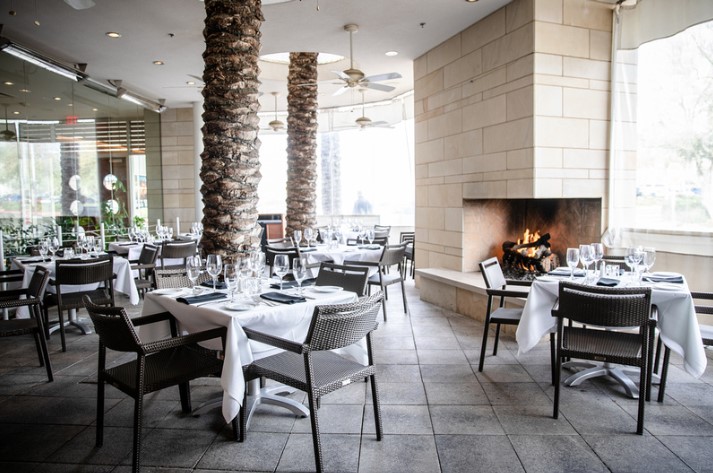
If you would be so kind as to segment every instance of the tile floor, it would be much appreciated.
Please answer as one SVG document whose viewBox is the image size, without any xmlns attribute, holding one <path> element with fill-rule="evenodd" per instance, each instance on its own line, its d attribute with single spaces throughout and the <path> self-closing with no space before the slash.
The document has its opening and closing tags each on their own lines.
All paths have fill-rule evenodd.
<svg viewBox="0 0 713 473">
<path fill-rule="evenodd" d="M 710 366 L 701 379 L 690 378 L 681 368 L 680 359 L 674 359 L 665 403 L 650 402 L 646 409 L 645 436 L 635 436 L 636 401 L 625 398 L 617 386 L 604 380 L 585 383 L 577 388 L 563 388 L 560 418 L 553 421 L 547 340 L 531 352 L 517 358 L 514 337 L 505 335 L 498 357 L 488 356 L 484 373 L 476 372 L 483 325 L 420 301 L 412 282 L 407 287 L 411 316 L 404 316 L 397 290 L 389 303 L 389 320 L 374 334 L 385 436 L 380 443 L 375 440 L 372 408 L 367 383 L 356 383 L 324 398 L 320 413 L 326 470 L 337 472 L 569 472 L 583 471 L 650 472 L 709 471 L 713 470 L 713 370 Z M 59 336 L 53 336 L 50 345 L 56 381 L 47 384 L 44 370 L 38 367 L 32 340 L 17 337 L 0 341 L 0 472 L 129 472 L 133 402 L 114 389 L 107 387 L 105 446 L 94 449 L 96 336 L 82 336 L 70 329 L 68 352 L 59 351 Z M 278 408 L 263 405 L 254 418 L 245 443 L 234 443 L 218 409 L 209 410 L 198 417 L 181 415 L 177 388 L 150 395 L 145 405 L 143 472 L 310 471 L 314 469 L 309 420 L 297 418 Z M 192 384 L 194 405 L 219 394 L 218 380 L 206 379 Z M 130 307 L 131 314 L 139 314 L 140 308 Z"/>
</svg>

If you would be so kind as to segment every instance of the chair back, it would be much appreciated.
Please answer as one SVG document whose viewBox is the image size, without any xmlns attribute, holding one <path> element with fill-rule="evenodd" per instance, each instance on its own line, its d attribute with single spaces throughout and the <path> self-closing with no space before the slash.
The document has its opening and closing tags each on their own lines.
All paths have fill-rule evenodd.
<svg viewBox="0 0 713 473">
<path fill-rule="evenodd" d="M 140 255 L 138 259 L 138 263 L 142 265 L 149 265 L 155 263 L 160 249 L 156 246 L 148 244 L 144 244 L 141 251 Z"/>
<path fill-rule="evenodd" d="M 85 295 L 83 301 L 91 319 L 95 329 L 105 347 L 115 351 L 130 352 L 139 352 L 141 349 L 141 343 L 139 338 L 130 319 L 123 308 L 119 307 L 107 307 L 94 304 L 89 296 Z"/>
<path fill-rule="evenodd" d="M 8 283 L 13 283 L 22 282 L 24 278 L 24 271 L 19 269 L 9 270 L 0 271 L 0 289 L 4 289 L 2 285 Z"/>
<path fill-rule="evenodd" d="M 100 256 L 97 258 L 84 260 L 80 259 L 66 260 L 59 260 L 56 262 L 55 275 L 54 279 L 58 286 L 65 285 L 81 285 L 99 283 L 105 283 L 107 288 L 113 289 L 113 255 L 109 254 Z"/>
<path fill-rule="evenodd" d="M 320 266 L 319 272 L 315 282 L 315 286 L 337 286 L 341 287 L 345 290 L 354 292 L 360 297 L 365 295 L 368 276 L 368 267 L 364 266 L 357 266 L 339 265 L 332 263 L 327 263 L 323 262 Z"/>
<path fill-rule="evenodd" d="M 362 339 L 377 327 L 376 317 L 381 307 L 382 291 L 373 295 L 360 298 L 357 302 L 351 303 L 331 305 L 320 305 L 316 306 L 305 343 L 313 351 L 331 350 L 345 347 L 357 342 Z"/>
<path fill-rule="evenodd" d="M 409 243 L 413 244 L 415 240 L 415 232 L 401 232 L 400 235 L 400 242 L 402 243 L 406 242 L 407 244 Z"/>
<path fill-rule="evenodd" d="M 188 277 L 187 272 L 185 268 L 175 268 L 173 269 L 158 269 L 154 270 L 154 276 L 157 289 L 192 287 L 192 283 Z M 210 279 L 210 277 L 206 271 L 202 271 L 195 284 L 200 284 Z"/>
<path fill-rule="evenodd" d="M 378 225 L 374 225 L 373 230 L 374 228 L 375 235 L 388 237 L 390 235 L 391 227 L 392 226 Z"/>
<path fill-rule="evenodd" d="M 42 266 L 37 266 L 29 283 L 26 295 L 42 300 L 43 297 L 50 278 L 50 274 L 48 269 Z"/>
<path fill-rule="evenodd" d="M 298 248 L 281 249 L 268 246 L 265 248 L 266 262 L 269 267 L 270 275 L 272 275 L 274 266 L 275 256 L 280 254 L 284 254 L 288 255 L 289 262 L 291 268 L 294 259 L 299 258 L 300 254 Z"/>
<path fill-rule="evenodd" d="M 709 315 L 713 315 L 713 293 L 709 292 L 691 291 L 691 296 L 694 300 L 695 305 L 694 307 L 697 314 Z M 706 301 L 705 305 L 702 301 Z"/>
<path fill-rule="evenodd" d="M 385 246 L 389 243 L 389 239 L 388 236 L 375 236 L 372 241 L 373 244 L 377 244 L 381 246 Z"/>
<path fill-rule="evenodd" d="M 406 248 L 406 243 L 398 243 L 400 244 L 389 245 L 385 245 L 380 259 L 380 265 L 383 267 L 387 267 L 398 264 L 401 264 L 403 260 Z"/>
<path fill-rule="evenodd" d="M 492 289 L 501 289 L 505 287 L 507 283 L 497 258 L 495 256 L 480 263 L 479 265 L 487 288 Z"/>
<path fill-rule="evenodd" d="M 197 250 L 197 241 L 164 241 L 161 247 L 161 268 L 180 266 L 178 265 L 166 265 L 166 259 L 183 259 L 182 265 L 185 266 L 186 260 L 187 258 L 196 254 Z"/>
<path fill-rule="evenodd" d="M 555 315 L 559 318 L 564 318 L 583 324 L 610 327 L 644 327 L 649 322 L 651 307 L 651 288 L 638 287 L 634 288 L 612 288 L 593 286 L 586 286 L 566 281 L 560 281 L 559 288 L 559 305 Z"/>
<path fill-rule="evenodd" d="M 295 247 L 295 243 L 291 237 L 285 237 L 287 238 L 271 239 L 267 239 L 267 246 L 276 249 L 292 249 Z"/>
</svg>

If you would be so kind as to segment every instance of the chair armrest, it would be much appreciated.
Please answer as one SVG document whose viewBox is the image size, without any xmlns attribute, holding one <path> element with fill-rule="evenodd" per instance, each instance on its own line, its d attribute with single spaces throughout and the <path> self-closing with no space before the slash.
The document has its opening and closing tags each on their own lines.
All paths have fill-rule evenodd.
<svg viewBox="0 0 713 473">
<path fill-rule="evenodd" d="M 299 354 L 305 353 L 306 349 L 304 344 L 296 342 L 279 337 L 274 336 L 250 329 L 250 328 L 242 327 L 249 339 L 264 343 Z"/>
<path fill-rule="evenodd" d="M 512 280 L 508 279 L 507 281 L 506 279 L 506 285 L 511 286 L 509 285 L 518 286 L 526 286 L 528 287 L 532 285 L 532 281 L 528 280 Z"/>
<path fill-rule="evenodd" d="M 346 265 L 354 265 L 367 266 L 376 267 L 380 266 L 380 263 L 378 262 L 363 261 L 345 260 L 343 264 Z"/>
<path fill-rule="evenodd" d="M 527 298 L 529 294 L 528 292 L 503 289 L 486 289 L 487 294 L 493 296 L 514 297 L 518 297 Z"/>
<path fill-rule="evenodd" d="M 145 354 L 148 354 L 161 351 L 167 349 L 190 345 L 203 341 L 210 340 L 216 338 L 221 338 L 224 346 L 227 331 L 227 327 L 217 327 L 217 328 L 162 340 L 146 343 L 141 346 Z"/>
<path fill-rule="evenodd" d="M 132 264 L 131 267 L 132 270 L 143 269 L 155 269 L 156 265 L 154 263 L 150 263 L 140 264 L 136 263 L 138 264 Z"/>
<path fill-rule="evenodd" d="M 559 315 L 559 301 L 558 298 L 551 310 L 551 315 L 554 317 L 558 317 Z"/>
<path fill-rule="evenodd" d="M 133 326 L 139 326 L 158 322 L 173 319 L 173 315 L 169 312 L 162 312 L 160 313 L 152 314 L 138 317 L 131 319 Z"/>
<path fill-rule="evenodd" d="M 23 288 L 19 289 L 11 289 L 3 291 L 0 291 L 0 299 L 7 299 L 16 298 L 23 295 L 27 295 L 27 288 Z"/>
<path fill-rule="evenodd" d="M 651 311 L 649 319 L 649 325 L 653 327 L 657 326 L 658 318 L 658 308 L 655 304 L 651 306 Z"/>
</svg>

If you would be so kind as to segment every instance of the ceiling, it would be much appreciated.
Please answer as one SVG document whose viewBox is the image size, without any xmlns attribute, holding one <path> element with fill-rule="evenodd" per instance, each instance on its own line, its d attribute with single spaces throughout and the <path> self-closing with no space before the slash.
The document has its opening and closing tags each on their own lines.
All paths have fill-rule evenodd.
<svg viewBox="0 0 713 473">
<path fill-rule="evenodd" d="M 66 64 L 87 64 L 86 72 L 94 79 L 103 82 L 120 79 L 127 89 L 153 99 L 165 99 L 168 107 L 184 107 L 202 100 L 199 84 L 191 86 L 186 83 L 202 75 L 204 4 L 198 0 L 95 0 L 96 6 L 78 11 L 61 0 L 8 1 L 0 2 L 0 22 L 3 26 L 2 36 Z M 340 71 L 349 67 L 349 33 L 344 30 L 344 24 L 356 23 L 360 30 L 353 35 L 354 65 L 368 75 L 398 72 L 403 78 L 385 83 L 396 87 L 391 93 L 367 90 L 364 98 L 367 103 L 388 99 L 413 89 L 413 60 L 460 31 L 507 4 L 511 0 L 480 0 L 474 3 L 458 0 L 305 0 L 271 4 L 276 0 L 263 0 L 262 54 L 296 51 L 315 51 L 345 56 L 344 61 L 319 67 L 319 108 L 329 108 L 360 103 L 361 97 L 352 91 L 334 97 L 334 92 L 341 87 L 332 71 Z M 261 62 L 262 111 L 273 111 L 275 107 L 271 93 L 278 92 L 278 110 L 285 110 L 287 66 Z M 120 33 L 122 38 L 112 39 L 105 35 L 111 31 Z M 397 56 L 387 57 L 384 53 L 391 50 L 399 52 Z M 164 61 L 164 66 L 153 65 L 156 60 Z"/>
</svg>

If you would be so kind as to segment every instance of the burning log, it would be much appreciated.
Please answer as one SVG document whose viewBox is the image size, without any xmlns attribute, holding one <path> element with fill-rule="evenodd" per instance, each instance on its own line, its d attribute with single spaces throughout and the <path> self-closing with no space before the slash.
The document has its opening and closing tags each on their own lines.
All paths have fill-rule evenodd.
<svg viewBox="0 0 713 473">
<path fill-rule="evenodd" d="M 536 271 L 541 273 L 545 273 L 549 271 L 551 253 L 549 240 L 551 238 L 549 233 L 546 233 L 541 236 L 536 233 L 532 238 L 527 230 L 523 243 L 507 241 L 502 244 L 503 252 L 503 263 L 507 268 L 516 269 L 520 269 L 526 271 Z"/>
</svg>

